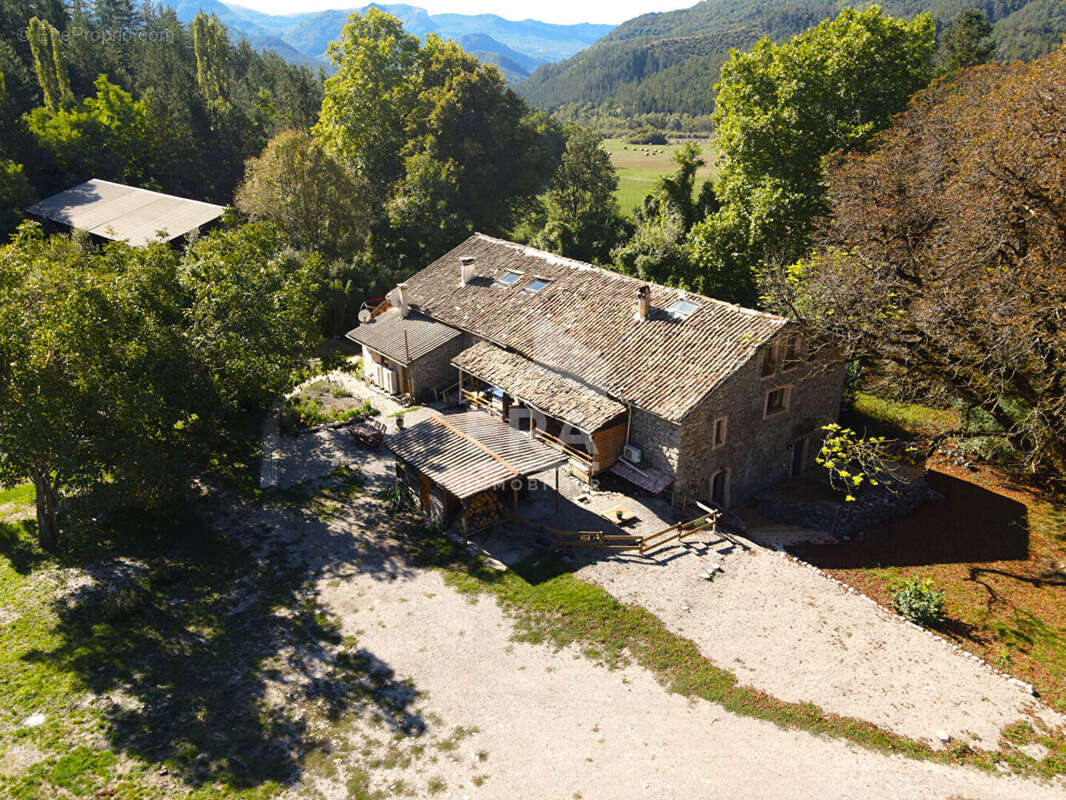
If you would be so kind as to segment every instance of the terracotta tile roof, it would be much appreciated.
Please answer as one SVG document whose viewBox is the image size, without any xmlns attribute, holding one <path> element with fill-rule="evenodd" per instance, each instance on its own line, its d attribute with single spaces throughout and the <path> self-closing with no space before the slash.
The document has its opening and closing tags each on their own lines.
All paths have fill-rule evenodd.
<svg viewBox="0 0 1066 800">
<path fill-rule="evenodd" d="M 593 388 L 540 366 L 516 353 L 504 350 L 484 340 L 465 350 L 451 361 L 458 368 L 504 390 L 509 394 L 551 416 L 563 419 L 588 433 L 594 432 L 605 424 L 626 411 L 625 406 Z"/>
<path fill-rule="evenodd" d="M 363 344 L 395 361 L 405 365 L 419 358 L 451 340 L 463 335 L 460 331 L 413 312 L 406 318 L 402 317 L 398 309 L 392 308 L 370 321 L 348 332 L 347 339 Z"/>
<path fill-rule="evenodd" d="M 678 423 L 714 388 L 753 356 L 759 347 L 788 323 L 786 319 L 672 288 L 651 284 L 651 314 L 647 320 L 636 320 L 637 289 L 647 283 L 631 277 L 527 247 L 477 234 L 407 280 L 410 304 L 438 321 L 472 332 L 593 388 Z M 682 320 L 665 310 L 680 297 L 692 300 L 699 306 Z M 459 286 L 460 257 L 473 257 L 474 278 L 465 286 Z M 511 270 L 521 274 L 510 286 L 501 285 L 499 279 Z M 548 281 L 537 293 L 526 291 L 536 277 Z"/>
<path fill-rule="evenodd" d="M 461 499 L 467 498 L 517 477 L 526 476 L 565 464 L 569 458 L 556 450 L 533 439 L 486 413 L 476 411 L 429 418 L 404 431 L 386 437 L 386 446 L 399 457 L 414 466 L 433 481 Z"/>
<path fill-rule="evenodd" d="M 141 246 L 156 240 L 158 234 L 163 231 L 163 240 L 169 241 L 184 235 L 220 217 L 225 212 L 225 207 L 97 179 L 93 179 L 40 201 L 27 209 L 30 214 L 111 240 L 126 241 L 133 246 Z"/>
</svg>

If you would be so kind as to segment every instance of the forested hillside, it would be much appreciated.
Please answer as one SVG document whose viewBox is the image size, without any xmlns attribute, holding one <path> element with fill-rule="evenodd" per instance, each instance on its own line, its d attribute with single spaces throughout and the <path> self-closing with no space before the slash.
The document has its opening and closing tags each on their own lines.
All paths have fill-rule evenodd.
<svg viewBox="0 0 1066 800">
<path fill-rule="evenodd" d="M 707 114 L 714 108 L 713 86 L 731 48 L 746 49 L 764 35 L 780 42 L 835 14 L 848 4 L 861 7 L 873 4 L 818 0 L 706 0 L 689 9 L 640 16 L 621 25 L 591 47 L 562 62 L 543 66 L 515 88 L 532 105 L 547 110 L 564 110 L 587 119 L 597 112 L 619 116 L 653 113 Z M 1030 59 L 1048 52 L 1058 44 L 1066 30 L 1066 5 L 1059 0 L 884 0 L 879 4 L 889 14 L 906 17 L 929 11 L 941 26 L 950 22 L 962 11 L 977 6 L 994 25 L 993 35 L 999 60 Z"/>
</svg>

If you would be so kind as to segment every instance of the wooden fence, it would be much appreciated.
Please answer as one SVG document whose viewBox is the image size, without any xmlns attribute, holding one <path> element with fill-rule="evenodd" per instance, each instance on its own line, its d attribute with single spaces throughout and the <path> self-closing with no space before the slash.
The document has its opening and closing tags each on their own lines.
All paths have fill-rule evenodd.
<svg viewBox="0 0 1066 800">
<path fill-rule="evenodd" d="M 676 540 L 707 531 L 717 532 L 718 511 L 712 511 L 691 521 L 678 523 L 646 536 L 640 536 L 629 534 L 609 534 L 602 531 L 565 531 L 524 519 L 511 513 L 506 514 L 512 521 L 554 537 L 563 545 L 575 547 L 594 547 L 614 551 L 634 551 L 643 554 Z"/>
</svg>

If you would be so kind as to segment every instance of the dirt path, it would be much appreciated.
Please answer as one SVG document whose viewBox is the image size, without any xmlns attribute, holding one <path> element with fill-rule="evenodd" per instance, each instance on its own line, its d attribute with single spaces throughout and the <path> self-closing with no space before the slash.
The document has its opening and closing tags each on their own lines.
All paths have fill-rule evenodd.
<svg viewBox="0 0 1066 800">
<path fill-rule="evenodd" d="M 398 673 L 410 678 L 435 714 L 448 724 L 478 729 L 449 757 L 427 769 L 450 789 L 446 797 L 598 798 L 779 797 L 853 798 L 875 796 L 900 797 L 1036 798 L 1061 796 L 1061 790 L 1024 781 L 874 754 L 846 744 L 779 729 L 768 723 L 731 714 L 712 704 L 669 694 L 645 670 L 632 667 L 615 671 L 591 663 L 573 649 L 562 651 L 511 641 L 514 627 L 490 598 L 473 602 L 448 587 L 437 572 L 422 572 L 386 583 L 367 576 L 319 585 L 321 600 L 342 618 L 342 630 L 385 659 Z M 413 776 L 401 770 L 376 776 L 384 784 L 402 776 L 408 783 L 426 775 L 425 764 Z"/>
</svg>

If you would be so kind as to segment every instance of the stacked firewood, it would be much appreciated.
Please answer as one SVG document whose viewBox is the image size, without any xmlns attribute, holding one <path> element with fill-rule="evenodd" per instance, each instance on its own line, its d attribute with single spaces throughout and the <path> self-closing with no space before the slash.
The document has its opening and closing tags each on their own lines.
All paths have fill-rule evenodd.
<svg viewBox="0 0 1066 800">
<path fill-rule="evenodd" d="M 465 516 L 469 529 L 476 530 L 489 526 L 501 518 L 504 512 L 504 505 L 498 493 L 494 491 L 488 491 L 475 496 L 468 501 L 465 510 Z"/>
</svg>

